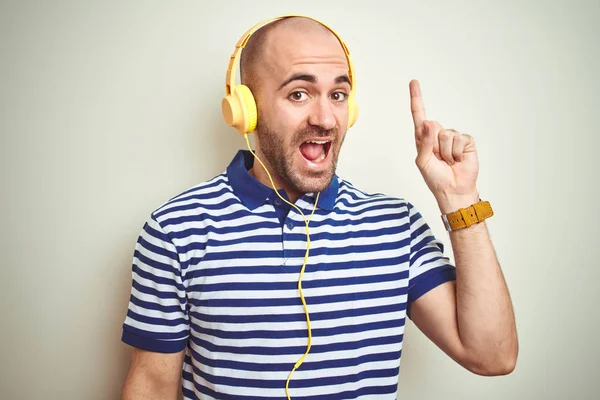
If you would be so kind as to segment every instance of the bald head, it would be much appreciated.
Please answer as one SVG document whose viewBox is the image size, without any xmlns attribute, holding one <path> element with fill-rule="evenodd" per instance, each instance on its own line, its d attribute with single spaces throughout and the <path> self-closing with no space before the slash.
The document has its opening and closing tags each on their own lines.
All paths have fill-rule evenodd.
<svg viewBox="0 0 600 400">
<path fill-rule="evenodd" d="M 241 53 L 240 74 L 242 84 L 247 85 L 254 94 L 260 92 L 261 78 L 273 72 L 275 58 L 282 55 L 286 50 L 300 42 L 308 44 L 318 41 L 335 41 L 342 48 L 336 36 L 328 28 L 309 18 L 299 17 L 290 17 L 273 22 L 257 30 L 250 38 Z"/>
</svg>

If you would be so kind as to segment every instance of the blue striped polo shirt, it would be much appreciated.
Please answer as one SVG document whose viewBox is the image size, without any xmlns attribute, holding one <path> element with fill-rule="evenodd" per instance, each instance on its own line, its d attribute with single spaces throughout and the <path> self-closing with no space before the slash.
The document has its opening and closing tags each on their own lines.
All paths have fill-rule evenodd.
<svg viewBox="0 0 600 400">
<path fill-rule="evenodd" d="M 185 350 L 181 389 L 185 399 L 285 399 L 285 382 L 292 367 L 305 352 L 307 344 L 307 324 L 297 285 L 306 247 L 305 223 L 297 210 L 280 202 L 273 189 L 259 183 L 247 170 L 253 165 L 252 154 L 241 149 L 223 173 L 174 197 L 151 214 L 140 233 L 134 252 L 132 271 L 133 281 L 129 307 L 123 327 L 122 340 L 129 345 L 154 352 L 171 353 Z M 436 239 L 418 211 L 404 199 L 363 192 L 336 175 L 328 188 L 322 192 L 310 224 L 311 249 L 303 280 L 303 289 L 310 314 L 313 339 L 311 352 L 289 382 L 291 398 L 295 400 L 396 399 L 402 344 L 408 305 L 432 288 L 455 278 L 455 269 L 444 255 L 442 243 Z M 294 203 L 308 216 L 313 210 L 315 195 L 307 192 Z"/>
</svg>

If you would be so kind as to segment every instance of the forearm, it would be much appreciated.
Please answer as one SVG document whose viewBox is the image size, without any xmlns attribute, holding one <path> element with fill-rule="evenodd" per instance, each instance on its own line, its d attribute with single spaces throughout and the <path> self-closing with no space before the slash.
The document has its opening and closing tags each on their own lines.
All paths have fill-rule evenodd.
<svg viewBox="0 0 600 400">
<path fill-rule="evenodd" d="M 123 386 L 121 400 L 177 400 L 178 396 L 178 387 L 172 384 L 164 385 L 160 384 L 155 380 L 141 374 L 129 374 Z"/>
<path fill-rule="evenodd" d="M 121 399 L 122 400 L 177 400 L 178 396 L 178 388 L 173 385 L 161 385 L 152 380 L 142 376 L 131 376 L 130 374 L 124 384 Z"/>
<path fill-rule="evenodd" d="M 468 228 L 449 233 L 455 258 L 457 277 L 456 282 L 457 320 L 459 337 L 465 352 L 468 356 L 473 367 L 477 372 L 485 374 L 490 370 L 494 371 L 514 368 L 514 364 L 518 350 L 518 343 L 513 309 L 507 286 L 490 239 L 485 221 Z"/>
<path fill-rule="evenodd" d="M 139 349 L 134 349 L 132 353 L 132 360 L 129 371 L 123 386 L 121 400 L 176 400 L 179 394 L 180 382 L 183 357 L 183 351 L 177 353 L 169 354 L 155 353 Z"/>
</svg>

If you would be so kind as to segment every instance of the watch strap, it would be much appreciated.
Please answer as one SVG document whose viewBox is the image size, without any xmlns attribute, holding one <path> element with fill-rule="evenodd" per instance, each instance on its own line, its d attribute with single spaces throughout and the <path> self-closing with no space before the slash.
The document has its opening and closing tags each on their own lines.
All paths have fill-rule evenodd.
<svg viewBox="0 0 600 400">
<path fill-rule="evenodd" d="M 481 201 L 466 208 L 462 208 L 457 211 L 447 214 L 441 216 L 447 231 L 455 231 L 460 229 L 467 228 L 488 218 L 494 215 L 494 214 L 489 201 Z"/>
</svg>

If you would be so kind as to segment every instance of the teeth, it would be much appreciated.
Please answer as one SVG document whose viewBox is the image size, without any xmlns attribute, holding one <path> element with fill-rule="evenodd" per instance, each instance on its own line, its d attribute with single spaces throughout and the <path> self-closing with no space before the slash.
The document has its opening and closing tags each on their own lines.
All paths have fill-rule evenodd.
<svg viewBox="0 0 600 400">
<path fill-rule="evenodd" d="M 307 143 L 320 144 L 318 145 L 323 145 L 329 142 L 325 141 L 310 141 Z"/>
</svg>

